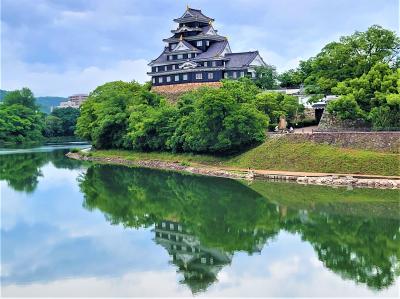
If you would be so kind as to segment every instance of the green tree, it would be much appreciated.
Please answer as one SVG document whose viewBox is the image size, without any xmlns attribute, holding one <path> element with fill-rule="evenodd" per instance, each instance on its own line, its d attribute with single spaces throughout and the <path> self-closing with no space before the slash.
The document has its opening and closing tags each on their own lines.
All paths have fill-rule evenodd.
<svg viewBox="0 0 400 299">
<path fill-rule="evenodd" d="M 0 141 L 13 143 L 36 142 L 42 141 L 43 137 L 42 132 L 44 127 L 43 117 L 42 113 L 38 112 L 20 104 L 14 104 L 10 105 L 2 104 L 0 107 Z"/>
<path fill-rule="evenodd" d="M 110 82 L 96 88 L 89 96 L 88 100 L 84 102 L 81 108 L 81 114 L 77 122 L 77 128 L 76 132 L 79 137 L 91 141 L 94 146 L 98 148 L 120 148 L 124 146 L 127 132 L 129 115 L 129 107 L 139 104 L 153 104 L 153 102 L 160 102 L 160 97 L 150 92 L 143 86 L 135 82 L 128 83 L 120 81 L 115 82 Z"/>
<path fill-rule="evenodd" d="M 257 86 L 262 89 L 272 89 L 277 87 L 277 83 L 278 75 L 275 66 L 269 65 L 265 66 L 260 66 L 255 68 L 255 81 L 254 81 Z"/>
<path fill-rule="evenodd" d="M 3 100 L 3 104 L 9 106 L 16 104 L 18 104 L 24 106 L 33 110 L 37 110 L 39 109 L 36 103 L 36 100 L 33 94 L 30 89 L 26 88 L 22 88 L 21 90 L 17 90 L 9 92 L 6 94 Z"/>
<path fill-rule="evenodd" d="M 50 115 L 45 118 L 44 136 L 49 137 L 62 136 L 63 134 L 63 123 L 61 119 L 53 115 Z"/>
<path fill-rule="evenodd" d="M 278 75 L 277 79 L 278 79 L 280 87 L 289 88 L 299 88 L 303 81 L 303 79 L 299 71 L 292 69 L 291 69 Z"/>
<path fill-rule="evenodd" d="M 364 74 L 357 78 L 345 80 L 332 89 L 335 94 L 341 95 L 338 100 L 331 101 L 328 105 L 328 111 L 338 115 L 343 119 L 353 119 L 358 117 L 362 117 L 367 120 L 371 120 L 374 127 L 377 128 L 400 127 L 400 69 L 394 70 L 386 63 L 378 63 L 373 66 L 369 72 Z"/>
<path fill-rule="evenodd" d="M 257 95 L 255 100 L 255 104 L 257 109 L 265 113 L 270 119 L 272 123 L 278 123 L 280 116 L 285 116 L 287 120 L 293 122 L 304 110 L 304 106 L 301 104 L 299 104 L 297 97 L 276 92 L 264 92 Z"/>
<path fill-rule="evenodd" d="M 75 131 L 77 120 L 80 114 L 80 110 L 75 108 L 69 107 L 65 108 L 58 108 L 53 110 L 51 114 L 52 116 L 56 117 L 61 120 L 61 127 L 62 129 L 57 136 L 73 136 Z"/>
<path fill-rule="evenodd" d="M 374 25 L 364 32 L 356 32 L 349 36 L 342 36 L 338 42 L 332 42 L 328 44 L 314 57 L 300 63 L 298 70 L 302 77 L 308 93 L 315 94 L 330 94 L 332 89 L 337 83 L 345 80 L 359 77 L 371 70 L 376 63 L 385 63 L 395 66 L 397 62 L 398 56 L 400 49 L 400 40 L 396 33 L 376 25 Z"/>
<path fill-rule="evenodd" d="M 163 99 L 157 106 L 153 106 L 142 104 L 135 106 L 130 114 L 129 121 L 129 125 L 126 138 L 125 147 L 136 150 L 151 151 L 162 151 L 167 150 L 167 141 L 173 134 L 175 130 L 177 111 L 173 106 L 169 104 Z"/>
<path fill-rule="evenodd" d="M 263 141 L 265 137 L 265 129 L 268 124 L 268 118 L 256 109 L 253 103 L 246 102 L 246 96 L 234 96 L 232 90 L 237 89 L 241 84 L 239 80 L 233 88 L 223 87 L 219 89 L 205 88 L 185 95 L 178 103 L 179 117 L 174 134 L 168 141 L 168 145 L 175 151 L 207 152 L 214 153 L 232 151 L 237 151 L 249 145 Z M 231 86 L 229 81 L 222 84 Z"/>
</svg>

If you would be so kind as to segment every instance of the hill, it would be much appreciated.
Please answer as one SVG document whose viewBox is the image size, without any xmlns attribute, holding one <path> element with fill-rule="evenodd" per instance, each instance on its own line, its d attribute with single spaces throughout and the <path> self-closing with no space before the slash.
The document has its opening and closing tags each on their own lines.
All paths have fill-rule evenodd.
<svg viewBox="0 0 400 299">
<path fill-rule="evenodd" d="M 50 113 L 52 105 L 54 107 L 59 105 L 61 103 L 59 102 L 65 101 L 68 99 L 64 97 L 49 96 L 45 96 L 43 97 L 36 97 L 36 99 L 41 111 L 46 113 Z M 1 90 L 0 91 L 0 101 L 2 101 L 4 97 L 7 93 L 9 91 Z"/>
</svg>

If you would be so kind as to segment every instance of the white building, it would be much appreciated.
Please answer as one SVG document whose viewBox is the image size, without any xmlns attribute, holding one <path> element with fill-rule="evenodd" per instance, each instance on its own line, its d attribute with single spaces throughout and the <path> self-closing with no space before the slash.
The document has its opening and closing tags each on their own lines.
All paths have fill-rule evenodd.
<svg viewBox="0 0 400 299">
<path fill-rule="evenodd" d="M 65 108 L 69 107 L 74 108 L 79 108 L 82 104 L 88 97 L 88 95 L 86 94 L 76 94 L 68 97 L 68 100 L 64 102 L 61 102 L 59 106 L 56 108 Z"/>
</svg>

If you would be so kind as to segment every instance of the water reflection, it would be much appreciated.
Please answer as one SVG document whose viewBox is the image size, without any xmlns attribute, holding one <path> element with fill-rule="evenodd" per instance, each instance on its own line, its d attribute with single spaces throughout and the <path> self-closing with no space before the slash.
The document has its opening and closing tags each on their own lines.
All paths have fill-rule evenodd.
<svg viewBox="0 0 400 299">
<path fill-rule="evenodd" d="M 79 168 L 82 163 L 75 160 L 65 158 L 65 154 L 68 152 L 68 148 L 75 147 L 88 147 L 88 144 L 79 144 L 69 145 L 59 145 L 56 150 L 51 146 L 45 146 L 34 149 L 20 149 L 16 150 L 8 149 L 4 149 L 0 150 L 0 180 L 6 181 L 14 190 L 28 193 L 32 193 L 37 187 L 39 177 L 43 176 L 41 169 L 44 165 L 50 162 L 57 168 L 66 169 L 74 169 Z"/>
<path fill-rule="evenodd" d="M 374 290 L 384 289 L 392 285 L 400 273 L 400 245 L 398 195 L 397 191 L 358 189 L 347 191 L 345 197 L 340 189 L 336 190 L 315 186 L 305 186 L 274 183 L 257 183 L 249 186 L 237 181 L 215 178 L 191 176 L 182 174 L 144 169 L 134 169 L 102 165 L 94 165 L 89 168 L 87 172 L 80 180 L 80 187 L 85 196 L 84 207 L 90 210 L 98 209 L 104 213 L 108 221 L 113 224 L 121 224 L 129 228 L 149 227 L 155 225 L 155 242 L 161 245 L 167 250 L 179 272 L 183 274 L 182 282 L 189 286 L 194 293 L 204 291 L 217 280 L 217 273 L 232 260 L 237 252 L 243 251 L 249 254 L 259 253 L 281 231 L 299 234 L 303 240 L 310 243 L 325 266 L 343 278 L 365 285 Z M 341 211 L 344 204 L 346 211 Z"/>
</svg>

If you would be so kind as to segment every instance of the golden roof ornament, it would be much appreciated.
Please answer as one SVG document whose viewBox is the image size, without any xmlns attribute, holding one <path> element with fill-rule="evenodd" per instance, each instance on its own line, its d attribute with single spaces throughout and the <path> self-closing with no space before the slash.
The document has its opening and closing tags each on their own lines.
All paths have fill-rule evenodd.
<svg viewBox="0 0 400 299">
<path fill-rule="evenodd" d="M 182 41 L 183 39 L 183 35 L 181 33 L 179 40 Z"/>
<path fill-rule="evenodd" d="M 189 5 L 187 3 L 186 8 L 186 10 L 189 10 Z"/>
</svg>

